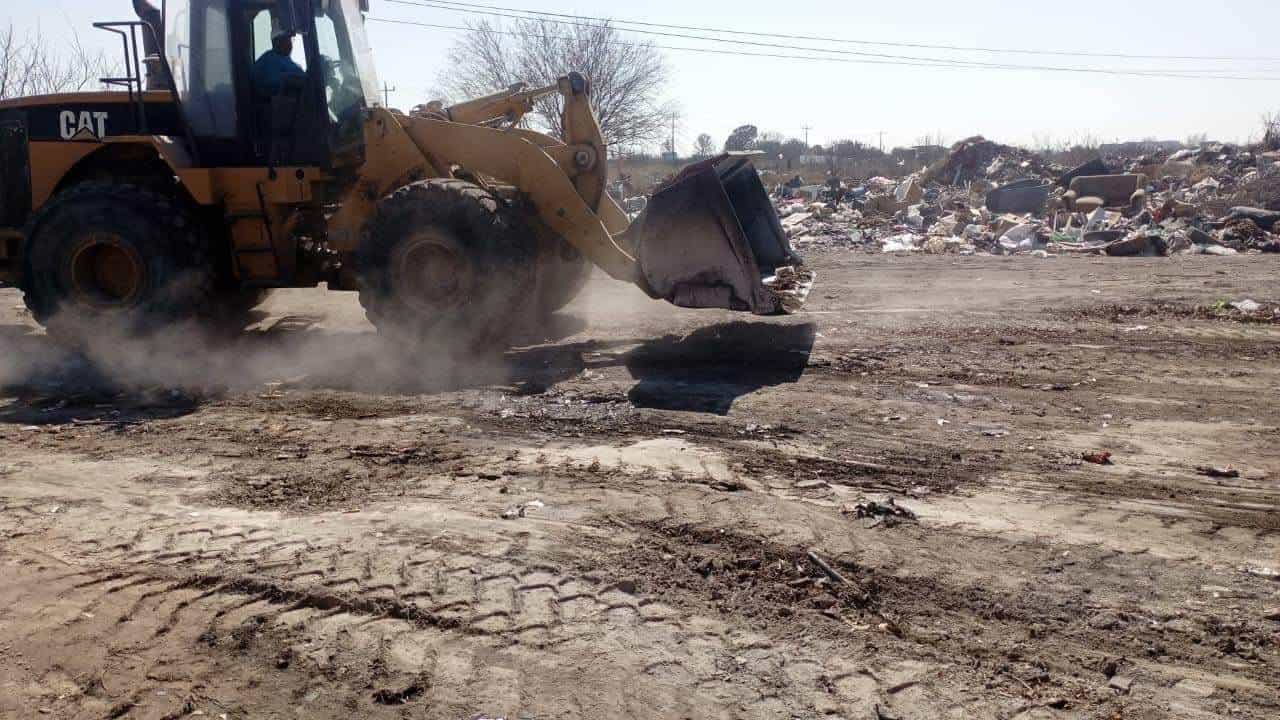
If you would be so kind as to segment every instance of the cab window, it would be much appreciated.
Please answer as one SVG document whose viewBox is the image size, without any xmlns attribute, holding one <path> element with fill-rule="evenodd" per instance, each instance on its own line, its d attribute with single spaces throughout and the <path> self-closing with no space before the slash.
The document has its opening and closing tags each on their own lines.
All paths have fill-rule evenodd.
<svg viewBox="0 0 1280 720">
<path fill-rule="evenodd" d="M 251 41 L 252 45 L 250 62 L 255 61 L 272 48 L 272 36 L 275 25 L 271 9 L 263 8 L 255 11 L 252 18 L 252 24 Z M 304 43 L 299 38 L 295 38 L 294 48 L 290 58 L 305 70 L 307 66 Z"/>
<path fill-rule="evenodd" d="M 224 4 L 215 0 L 172 0 L 165 5 L 166 53 L 176 88 L 185 107 L 192 130 L 197 137 L 216 138 L 235 138 L 237 122 L 233 78 L 233 63 L 230 25 Z"/>
<path fill-rule="evenodd" d="M 364 82 L 359 69 L 359 54 L 351 34 L 351 23 L 359 23 L 358 28 L 363 31 L 363 19 L 352 3 L 330 0 L 317 5 L 315 18 L 316 38 L 325 86 L 326 103 L 330 120 L 334 129 L 335 148 L 359 142 L 362 137 L 360 118 L 361 112 L 366 106 Z"/>
</svg>

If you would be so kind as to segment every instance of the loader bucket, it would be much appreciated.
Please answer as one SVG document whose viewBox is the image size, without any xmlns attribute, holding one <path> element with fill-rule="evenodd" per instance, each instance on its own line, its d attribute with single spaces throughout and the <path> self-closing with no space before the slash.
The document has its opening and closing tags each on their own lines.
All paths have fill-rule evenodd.
<svg viewBox="0 0 1280 720">
<path fill-rule="evenodd" d="M 625 239 L 635 250 L 641 276 L 651 295 L 688 308 L 723 308 L 765 315 L 790 313 L 802 306 L 812 286 L 813 276 L 793 252 L 757 172 L 746 156 L 724 155 L 688 167 L 652 197 L 645 210 L 626 232 Z"/>
</svg>

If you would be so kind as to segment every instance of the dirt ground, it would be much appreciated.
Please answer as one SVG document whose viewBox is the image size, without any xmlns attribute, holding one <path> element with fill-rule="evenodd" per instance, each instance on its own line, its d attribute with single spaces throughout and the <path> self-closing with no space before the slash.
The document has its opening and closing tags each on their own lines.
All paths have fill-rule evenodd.
<svg viewBox="0 0 1280 720">
<path fill-rule="evenodd" d="M 806 312 L 780 320 L 670 309 L 601 278 L 541 337 L 503 357 L 451 365 L 444 355 L 399 359 L 378 341 L 350 295 L 295 290 L 273 296 L 257 326 L 233 339 L 179 333 L 142 347 L 106 342 L 91 364 L 54 348 L 23 313 L 17 292 L 0 290 L 0 717 L 7 718 L 842 718 L 1280 718 L 1280 325 L 1271 320 L 1279 266 L 1268 258 L 1038 259 L 867 256 L 827 251 L 809 257 L 820 279 Z M 1264 302 L 1263 310 L 1245 316 L 1220 301 Z M 1111 452 L 1107 466 L 1081 459 L 1092 452 Z"/>
</svg>

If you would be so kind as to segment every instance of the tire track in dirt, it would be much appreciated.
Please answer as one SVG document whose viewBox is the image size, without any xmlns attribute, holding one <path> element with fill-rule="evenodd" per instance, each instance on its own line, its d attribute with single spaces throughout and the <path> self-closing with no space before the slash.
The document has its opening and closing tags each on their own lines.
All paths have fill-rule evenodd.
<svg viewBox="0 0 1280 720">
<path fill-rule="evenodd" d="M 267 708 L 282 705 L 286 690 L 306 696 L 321 677 L 335 707 L 375 712 L 403 701 L 430 713 L 527 712 L 586 718 L 607 710 L 620 717 L 657 718 L 678 710 L 696 716 L 718 716 L 733 706 L 746 717 L 776 717 L 778 713 L 867 712 L 866 698 L 796 681 L 792 673 L 854 679 L 857 670 L 833 670 L 821 659 L 707 615 L 682 614 L 660 597 L 639 594 L 633 582 L 613 580 L 596 570 L 566 571 L 566 566 L 526 557 L 518 541 L 482 554 L 468 550 L 465 536 L 423 543 L 300 519 L 286 529 L 246 524 L 231 528 L 224 520 L 115 517 L 118 529 L 136 523 L 143 539 L 127 548 L 96 548 L 84 542 L 83 518 L 69 511 L 48 531 L 5 548 L 9 563 L 39 566 L 36 550 L 66 555 L 92 567 L 57 586 L 42 586 L 73 619 L 73 630 L 43 653 L 52 667 L 70 655 L 86 655 L 71 671 L 83 675 L 95 666 L 111 670 L 113 703 L 104 714 L 149 716 L 217 700 L 218 687 Z M 617 690 L 623 677 L 630 684 L 621 706 L 600 706 L 601 691 Z M 97 707 L 100 703 L 82 694 L 59 702 L 62 709 Z M 176 656 L 196 654 L 180 673 L 157 672 Z M 762 671 L 777 687 L 761 696 L 754 684 Z M 251 684 L 254 676 L 272 674 L 272 693 Z M 295 554 L 282 564 L 263 561 L 262 552 Z M 48 620 L 27 616 L 35 634 L 46 632 Z M 173 707 L 155 700 L 158 690 L 174 696 Z M 34 653 L 34 634 L 22 654 Z M 28 613 L 39 605 L 27 594 Z"/>
<path fill-rule="evenodd" d="M 1182 597 L 1165 595 L 1154 578 L 1188 571 L 1177 564 L 1145 556 L 1127 556 L 1077 547 L 1042 579 L 1015 592 L 969 584 L 944 576 L 925 576 L 861 565 L 844 555 L 828 559 L 841 577 L 834 579 L 803 546 L 779 545 L 761 537 L 737 534 L 727 525 L 636 521 L 634 527 L 643 531 L 636 550 L 615 556 L 619 575 L 645 578 L 645 591 L 680 599 L 679 608 L 687 612 L 717 611 L 763 621 L 774 639 L 808 638 L 816 625 L 824 637 L 866 640 L 870 631 L 880 655 L 922 658 L 966 658 L 965 666 L 996 687 L 1026 695 L 1029 702 L 1063 703 L 1102 716 L 1127 704 L 1105 687 L 1110 673 L 1138 674 L 1158 688 L 1186 677 L 1213 678 L 1230 689 L 1234 708 L 1272 708 L 1280 665 L 1267 624 L 1230 609 L 1189 613 L 1178 608 Z M 978 555 L 1029 554 L 1027 547 L 978 539 Z M 1237 597 L 1266 597 L 1268 583 L 1262 579 L 1238 582 Z M 1053 577 L 1067 566 L 1085 566 L 1084 578 Z M 1124 597 L 1136 585 L 1139 597 Z"/>
</svg>

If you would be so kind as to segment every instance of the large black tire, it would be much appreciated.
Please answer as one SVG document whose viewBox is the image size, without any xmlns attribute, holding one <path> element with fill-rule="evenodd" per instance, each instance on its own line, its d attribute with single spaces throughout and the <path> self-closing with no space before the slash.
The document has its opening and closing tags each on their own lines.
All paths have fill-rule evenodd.
<svg viewBox="0 0 1280 720">
<path fill-rule="evenodd" d="M 360 303 L 379 332 L 399 343 L 411 347 L 430 346 L 434 351 L 462 353 L 501 348 L 528 326 L 538 305 L 534 300 L 536 240 L 517 212 L 478 186 L 459 180 L 431 179 L 405 186 L 382 200 L 375 219 L 359 250 Z"/>
<path fill-rule="evenodd" d="M 561 309 L 573 301 L 585 288 L 594 266 L 575 248 L 562 238 L 552 237 L 541 242 L 537 266 L 537 294 L 541 313 L 544 318 Z"/>
<path fill-rule="evenodd" d="M 182 319 L 207 313 L 215 282 L 208 244 L 182 203 L 154 191 L 127 184 L 88 181 L 66 189 L 47 203 L 29 222 L 26 231 L 24 289 L 26 306 L 51 335 L 67 341 L 82 338 L 86 332 L 143 332 Z"/>
</svg>

